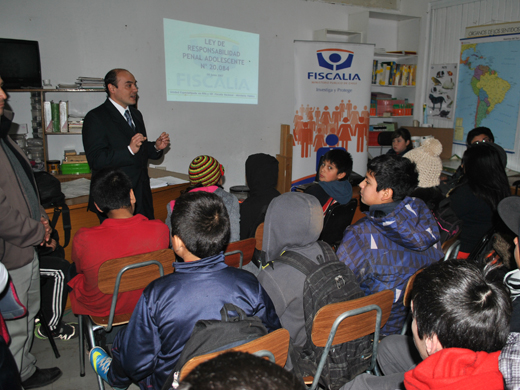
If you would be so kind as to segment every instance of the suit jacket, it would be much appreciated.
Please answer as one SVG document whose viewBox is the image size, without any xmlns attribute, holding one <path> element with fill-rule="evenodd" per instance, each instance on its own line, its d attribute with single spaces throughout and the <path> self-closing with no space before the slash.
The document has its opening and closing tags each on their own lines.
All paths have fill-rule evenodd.
<svg viewBox="0 0 520 390">
<path fill-rule="evenodd" d="M 84 147 L 88 162 L 92 170 L 92 176 L 96 175 L 100 169 L 108 167 L 118 167 L 130 177 L 136 200 L 136 207 L 135 212 L 144 215 L 150 219 L 154 219 L 153 203 L 148 174 L 148 159 L 157 159 L 161 157 L 163 152 L 155 149 L 154 142 L 147 141 L 142 144 L 138 152 L 134 155 L 127 149 L 131 139 L 137 132 L 147 136 L 142 114 L 131 106 L 130 110 L 135 127 L 135 132 L 108 98 L 102 105 L 90 111 L 85 117 L 82 134 Z M 95 210 L 92 197 L 89 201 L 89 209 Z"/>
</svg>

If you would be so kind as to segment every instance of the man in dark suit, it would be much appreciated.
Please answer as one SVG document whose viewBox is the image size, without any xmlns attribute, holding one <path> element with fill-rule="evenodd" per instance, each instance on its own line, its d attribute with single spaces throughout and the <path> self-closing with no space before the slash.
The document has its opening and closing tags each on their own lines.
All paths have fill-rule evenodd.
<svg viewBox="0 0 520 390">
<path fill-rule="evenodd" d="M 133 107 L 136 103 L 138 90 L 134 76 L 125 69 L 112 69 L 105 77 L 105 86 L 108 98 L 102 105 L 90 111 L 85 118 L 83 128 L 83 142 L 88 162 L 92 170 L 93 177 L 101 169 L 107 167 L 118 167 L 129 176 L 132 182 L 132 186 L 136 199 L 136 206 L 135 213 L 144 215 L 150 219 L 154 219 L 153 201 L 150 186 L 148 172 L 148 159 L 157 159 L 161 157 L 165 148 L 170 144 L 169 134 L 163 132 L 154 143 L 147 140 L 146 131 L 142 115 L 138 110 Z M 91 199 L 88 209 L 96 211 Z M 98 214 L 101 221 L 107 218 Z"/>
</svg>

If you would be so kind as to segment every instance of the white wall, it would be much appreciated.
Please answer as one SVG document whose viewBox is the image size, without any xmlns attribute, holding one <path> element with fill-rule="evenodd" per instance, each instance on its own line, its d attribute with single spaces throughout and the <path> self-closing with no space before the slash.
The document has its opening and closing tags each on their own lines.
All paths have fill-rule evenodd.
<svg viewBox="0 0 520 390">
<path fill-rule="evenodd" d="M 226 187 L 244 183 L 244 163 L 248 155 L 258 152 L 274 154 L 279 153 L 279 132 L 281 123 L 292 123 L 294 81 L 293 76 L 293 40 L 312 40 L 313 30 L 328 28 L 347 30 L 347 13 L 359 12 L 363 8 L 296 0 L 148 0 L 3 0 L 0 9 L 0 37 L 21 39 L 38 40 L 40 44 L 43 79 L 50 79 L 53 84 L 74 82 L 78 76 L 103 77 L 108 70 L 117 67 L 127 68 L 136 76 L 140 90 L 139 108 L 143 114 L 150 139 L 154 139 L 163 131 L 169 131 L 173 143 L 162 164 L 171 170 L 185 173 L 192 158 L 199 154 L 209 154 L 217 158 L 226 168 Z M 165 88 L 163 17 L 260 34 L 259 105 L 246 105 L 167 102 Z M 12 94 L 11 103 L 18 123 L 30 123 L 28 94 Z M 104 100 L 102 92 L 85 96 L 71 98 L 71 109 L 86 110 L 94 107 Z M 401 0 L 402 13 L 426 18 L 427 0 Z M 80 136 L 55 136 L 50 142 L 69 147 L 77 142 L 76 150 L 82 150 Z"/>
</svg>

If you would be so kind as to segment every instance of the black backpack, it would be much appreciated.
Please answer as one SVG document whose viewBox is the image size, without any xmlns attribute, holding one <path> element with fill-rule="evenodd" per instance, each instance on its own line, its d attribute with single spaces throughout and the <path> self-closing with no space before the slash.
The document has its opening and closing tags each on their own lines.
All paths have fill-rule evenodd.
<svg viewBox="0 0 520 390">
<path fill-rule="evenodd" d="M 440 243 L 442 244 L 459 233 L 463 225 L 463 221 L 459 219 L 453 210 L 451 206 L 451 201 L 448 197 L 439 202 L 437 206 L 433 208 L 432 212 L 435 218 L 439 228 L 440 234 Z"/>
<path fill-rule="evenodd" d="M 54 229 L 61 213 L 63 215 L 63 227 L 65 234 L 65 241 L 63 247 L 67 246 L 70 240 L 71 230 L 70 212 L 68 206 L 65 202 L 65 196 L 61 191 L 61 183 L 55 176 L 45 171 L 35 172 L 34 174 L 40 197 L 40 203 L 45 209 L 54 207 L 54 211 L 53 218 L 50 224 L 53 229 Z"/>
<path fill-rule="evenodd" d="M 220 311 L 222 320 L 201 320 L 197 321 L 190 337 L 186 343 L 182 352 L 172 372 L 168 377 L 162 389 L 165 390 L 172 388 L 172 384 L 176 375 L 189 360 L 194 357 L 235 347 L 254 340 L 267 334 L 268 332 L 261 320 L 257 317 L 247 317 L 246 313 L 239 307 L 227 302 Z M 229 316 L 228 312 L 236 312 L 237 316 Z"/>
<path fill-rule="evenodd" d="M 356 281 L 353 273 L 344 263 L 340 262 L 335 254 L 327 243 L 318 240 L 318 242 L 325 256 L 317 256 L 318 264 L 298 253 L 290 251 L 284 252 L 275 262 L 289 265 L 306 275 L 303 291 L 305 326 L 307 341 L 303 348 L 295 347 L 297 361 L 293 363 L 295 370 L 295 374 L 303 376 L 314 375 L 324 348 L 316 347 L 312 342 L 311 337 L 313 321 L 315 315 L 321 307 L 331 303 L 336 303 L 363 297 L 363 293 Z M 366 336 L 347 343 L 335 346 L 330 351 L 320 379 L 320 384 L 326 388 L 335 390 L 339 388 L 369 367 L 372 354 L 371 336 Z"/>
</svg>

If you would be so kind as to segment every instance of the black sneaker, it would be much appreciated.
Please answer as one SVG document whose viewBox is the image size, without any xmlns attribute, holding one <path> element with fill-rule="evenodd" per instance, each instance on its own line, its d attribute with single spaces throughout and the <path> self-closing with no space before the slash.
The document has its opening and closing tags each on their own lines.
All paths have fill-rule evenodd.
<svg viewBox="0 0 520 390">
<path fill-rule="evenodd" d="M 77 323 L 67 323 L 61 322 L 59 326 L 55 331 L 51 331 L 52 336 L 56 339 L 64 340 L 65 341 L 76 338 L 78 337 L 78 333 L 76 330 Z M 38 323 L 35 328 L 35 336 L 40 339 L 47 339 L 47 335 L 42 327 L 40 323 Z"/>
<path fill-rule="evenodd" d="M 63 372 L 57 367 L 45 369 L 39 369 L 37 366 L 35 373 L 30 377 L 21 383 L 23 387 L 26 390 L 42 387 L 46 386 L 54 382 L 60 378 Z"/>
</svg>

